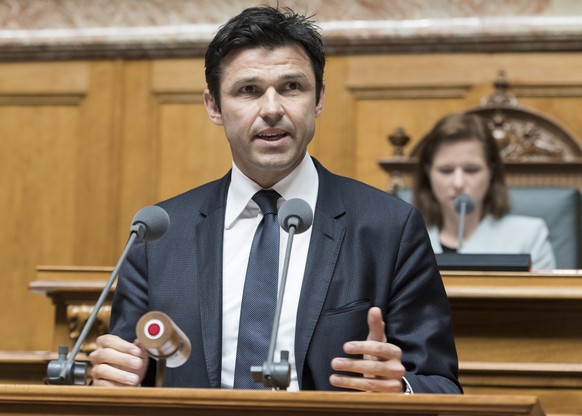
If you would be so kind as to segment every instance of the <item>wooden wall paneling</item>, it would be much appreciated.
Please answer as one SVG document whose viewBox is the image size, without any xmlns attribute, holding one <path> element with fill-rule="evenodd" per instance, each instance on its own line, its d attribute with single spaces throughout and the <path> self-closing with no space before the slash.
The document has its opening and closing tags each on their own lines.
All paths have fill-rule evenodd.
<svg viewBox="0 0 582 416">
<path fill-rule="evenodd" d="M 103 243 L 105 233 L 103 223 L 110 225 L 101 211 L 110 209 L 105 191 L 108 171 L 98 169 L 109 155 L 109 149 L 99 149 L 109 139 L 108 114 L 94 114 L 100 108 L 107 108 L 112 103 L 99 101 L 110 101 L 111 95 L 106 93 L 111 82 L 107 66 L 99 63 L 64 62 L 60 63 L 15 63 L 0 65 L 0 186 L 3 190 L 0 199 L 0 250 L 4 286 L 0 294 L 0 324 L 5 330 L 0 342 L 0 349 L 12 350 L 21 349 L 28 350 L 45 349 L 51 344 L 52 324 L 52 312 L 50 302 L 27 291 L 28 283 L 34 278 L 36 265 L 46 263 L 79 264 L 85 261 L 93 263 L 104 261 L 106 256 L 95 254 L 107 252 L 107 246 L 91 252 L 88 248 L 87 239 Z M 91 91 L 92 87 L 106 91 Z"/>
<path fill-rule="evenodd" d="M 470 92 L 470 85 L 463 78 L 436 79 L 423 73 L 428 65 L 415 62 L 409 62 L 403 57 L 374 57 L 351 57 L 349 71 L 346 83 L 357 101 L 356 132 L 357 149 L 356 154 L 356 178 L 384 190 L 388 190 L 388 175 L 378 166 L 377 161 L 382 153 L 391 155 L 393 150 L 387 138 L 398 127 L 402 127 L 412 139 L 410 146 L 429 129 L 433 122 L 446 113 L 462 109 Z"/>
<path fill-rule="evenodd" d="M 317 119 L 316 134 L 309 147 L 310 154 L 315 157 L 329 169 L 334 172 L 345 176 L 354 177 L 355 173 L 355 146 L 354 119 L 355 101 L 352 94 L 346 87 L 345 81 L 348 68 L 348 59 L 344 57 L 334 57 L 328 57 L 324 78 L 325 88 L 324 105 L 323 114 Z"/>
<path fill-rule="evenodd" d="M 58 263 L 81 265 L 108 265 L 115 262 L 120 253 L 117 247 L 125 242 L 127 231 L 123 238 L 119 241 L 116 231 L 120 226 L 128 230 L 129 224 L 120 224 L 118 213 L 120 179 L 120 152 L 121 136 L 120 125 L 123 96 L 123 91 L 120 86 L 123 63 L 119 61 L 96 61 L 90 63 L 90 73 L 87 97 L 81 104 L 75 140 L 75 169 L 69 173 L 75 176 L 75 187 L 74 192 L 75 212 L 74 237 L 72 243 L 75 248 L 74 263 Z M 47 259 L 42 264 L 55 264 L 54 259 Z"/>
<path fill-rule="evenodd" d="M 6 289 L 0 292 L 0 321 L 9 331 L 0 341 L 0 349 L 46 349 L 50 331 L 49 302 L 27 292 L 26 288 L 37 265 L 45 264 L 109 266 L 115 262 L 126 239 L 130 220 L 138 209 L 221 176 L 230 168 L 231 156 L 222 128 L 210 123 L 201 98 L 205 85 L 203 59 L 3 63 L 0 67 L 0 185 L 4 191 L 0 197 L 0 248 Z M 490 94 L 498 70 L 503 68 L 520 103 L 555 119 L 582 138 L 582 118 L 577 117 L 582 106 L 582 55 L 575 53 L 470 54 L 449 54 L 329 56 L 326 72 L 326 101 L 309 151 L 334 172 L 364 181 L 380 189 L 387 189 L 388 178 L 377 162 L 393 153 L 386 137 L 398 126 L 403 126 L 414 141 L 405 149 L 405 153 L 443 114 L 476 106 L 482 97 Z M 8 316 L 19 316 L 16 326 Z"/>
<path fill-rule="evenodd" d="M 124 61 L 122 74 L 118 83 L 122 95 L 121 114 L 119 119 L 120 139 L 120 148 L 118 172 L 119 176 L 119 208 L 113 211 L 118 217 L 119 227 L 117 228 L 118 242 L 117 248 L 119 256 L 125 244 L 132 218 L 141 207 L 157 202 L 156 193 L 157 184 L 156 151 L 156 136 L 155 101 L 150 91 L 151 75 L 151 61 L 134 60 L 136 61 Z M 111 265 L 114 263 L 102 264 L 93 264 L 101 266 Z"/>
<path fill-rule="evenodd" d="M 229 146 L 221 126 L 215 126 L 209 119 L 203 101 L 203 92 L 206 87 L 203 59 L 194 60 L 162 60 L 153 62 L 152 75 L 152 92 L 156 101 L 157 126 L 156 131 L 156 143 L 158 147 L 157 162 L 158 185 L 156 195 L 158 199 L 165 199 L 207 182 L 223 176 L 231 167 L 231 156 Z"/>
</svg>

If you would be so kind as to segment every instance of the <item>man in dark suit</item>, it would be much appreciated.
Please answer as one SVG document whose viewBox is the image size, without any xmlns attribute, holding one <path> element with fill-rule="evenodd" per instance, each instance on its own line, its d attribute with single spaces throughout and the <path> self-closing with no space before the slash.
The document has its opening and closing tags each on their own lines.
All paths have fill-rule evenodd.
<svg viewBox="0 0 582 416">
<path fill-rule="evenodd" d="M 296 237 L 293 249 L 278 345 L 289 350 L 292 373 L 290 390 L 321 390 L 350 389 L 366 391 L 459 393 L 457 361 L 448 302 L 421 215 L 410 205 L 365 184 L 332 174 L 306 152 L 315 131 L 315 120 L 323 110 L 325 53 L 320 35 L 311 21 L 287 9 L 256 7 L 245 10 L 222 27 L 208 47 L 206 55 L 206 76 L 208 87 L 203 96 L 211 122 L 223 127 L 232 152 L 233 168 L 222 178 L 160 203 L 172 219 L 167 233 L 156 241 L 136 243 L 122 269 L 112 306 L 111 334 L 98 338 L 98 348 L 91 356 L 94 385 L 148 385 L 148 355 L 135 337 L 136 322 L 147 310 L 159 310 L 168 314 L 192 341 L 192 354 L 183 366 L 166 371 L 165 385 L 177 387 L 236 388 L 235 367 L 243 287 L 254 230 L 262 216 L 253 195 L 265 188 L 278 192 L 278 205 L 291 198 L 303 198 L 314 210 L 313 227 Z"/>
</svg>

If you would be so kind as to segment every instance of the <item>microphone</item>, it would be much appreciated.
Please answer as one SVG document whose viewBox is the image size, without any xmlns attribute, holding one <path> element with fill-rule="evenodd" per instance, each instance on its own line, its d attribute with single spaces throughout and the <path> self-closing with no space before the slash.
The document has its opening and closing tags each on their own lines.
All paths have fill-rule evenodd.
<svg viewBox="0 0 582 416">
<path fill-rule="evenodd" d="M 191 353 L 191 342 L 183 332 L 173 321 L 169 316 L 162 312 L 156 311 L 150 311 L 143 315 L 138 322 L 136 326 L 136 334 L 141 343 L 147 351 L 149 356 L 158 362 L 156 374 L 156 387 L 163 387 L 164 374 L 166 367 L 174 368 L 183 365 L 188 359 Z"/>
<path fill-rule="evenodd" d="M 284 350 L 280 352 L 280 362 L 276 363 L 274 361 L 275 348 L 279 326 L 285 288 L 289 265 L 290 257 L 294 235 L 302 233 L 306 231 L 311 227 L 313 220 L 313 211 L 307 202 L 301 199 L 296 198 L 285 201 L 278 211 L 278 218 L 281 228 L 289 234 L 284 260 L 280 285 L 279 294 L 277 301 L 267 360 L 260 366 L 252 366 L 251 371 L 254 382 L 261 383 L 265 386 L 277 389 L 287 389 L 290 383 L 291 377 L 291 367 L 288 360 L 290 351 Z"/>
<path fill-rule="evenodd" d="M 463 243 L 464 227 L 465 223 L 465 216 L 473 211 L 475 207 L 475 202 L 474 198 L 467 194 L 459 194 L 454 200 L 454 207 L 455 211 L 460 215 L 458 233 L 458 241 L 457 252 L 461 252 L 462 247 Z"/>
<path fill-rule="evenodd" d="M 287 201 L 280 207 L 278 215 L 279 224 L 286 232 L 291 233 L 291 227 L 295 228 L 294 234 L 300 234 L 306 231 L 311 227 L 313 220 L 313 213 L 311 208 L 308 203 L 301 199 L 295 198 Z"/>
<path fill-rule="evenodd" d="M 87 337 L 100 309 L 105 301 L 110 290 L 129 251 L 136 239 L 145 240 L 155 240 L 165 233 L 170 223 L 169 217 L 165 210 L 158 206 L 146 206 L 138 211 L 132 221 L 129 238 L 125 248 L 100 295 L 93 310 L 83 328 L 67 360 L 68 346 L 59 346 L 58 359 L 50 361 L 47 368 L 47 375 L 44 379 L 45 384 L 72 385 L 85 385 L 87 377 L 87 363 L 74 361 Z"/>
<path fill-rule="evenodd" d="M 164 209 L 158 206 L 146 206 L 139 210 L 135 215 L 132 221 L 132 224 L 130 228 L 130 233 L 136 233 L 138 239 L 148 241 L 157 239 L 163 235 L 168 229 L 170 222 L 169 216 Z"/>
</svg>

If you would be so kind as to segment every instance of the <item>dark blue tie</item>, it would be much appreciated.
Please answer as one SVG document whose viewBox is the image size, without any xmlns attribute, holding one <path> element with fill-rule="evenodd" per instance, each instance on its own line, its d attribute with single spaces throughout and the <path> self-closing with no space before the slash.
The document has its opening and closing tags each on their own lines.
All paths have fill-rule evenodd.
<svg viewBox="0 0 582 416">
<path fill-rule="evenodd" d="M 262 190 L 254 195 L 253 199 L 259 206 L 263 214 L 263 218 L 257 228 L 252 244 L 245 281 L 241 309 L 234 383 L 234 388 L 241 389 L 264 389 L 262 384 L 253 382 L 250 367 L 255 366 L 262 366 L 267 359 L 277 299 L 279 262 L 279 226 L 277 218 L 277 201 L 281 196 L 274 190 Z"/>
</svg>

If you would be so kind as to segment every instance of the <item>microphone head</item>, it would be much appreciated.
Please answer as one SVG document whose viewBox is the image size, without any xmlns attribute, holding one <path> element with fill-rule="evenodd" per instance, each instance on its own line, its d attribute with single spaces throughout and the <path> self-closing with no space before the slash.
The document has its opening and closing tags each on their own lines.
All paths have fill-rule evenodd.
<svg viewBox="0 0 582 416">
<path fill-rule="evenodd" d="M 295 233 L 298 234 L 303 233 L 311 227 L 313 220 L 313 211 L 307 202 L 298 198 L 286 200 L 278 211 L 278 218 L 280 226 L 288 233 L 292 225 L 295 229 Z"/>
<path fill-rule="evenodd" d="M 460 214 L 462 209 L 463 205 L 465 206 L 465 213 L 470 214 L 474 210 L 475 206 L 475 201 L 473 197 L 467 194 L 459 194 L 454 200 L 454 208 L 456 213 Z"/>
<path fill-rule="evenodd" d="M 138 238 L 142 240 L 154 240 L 162 236 L 167 230 L 170 223 L 170 219 L 166 211 L 162 208 L 158 206 L 146 206 L 139 210 L 135 215 L 132 221 L 132 224 L 130 228 L 130 233 L 136 233 Z"/>
</svg>

